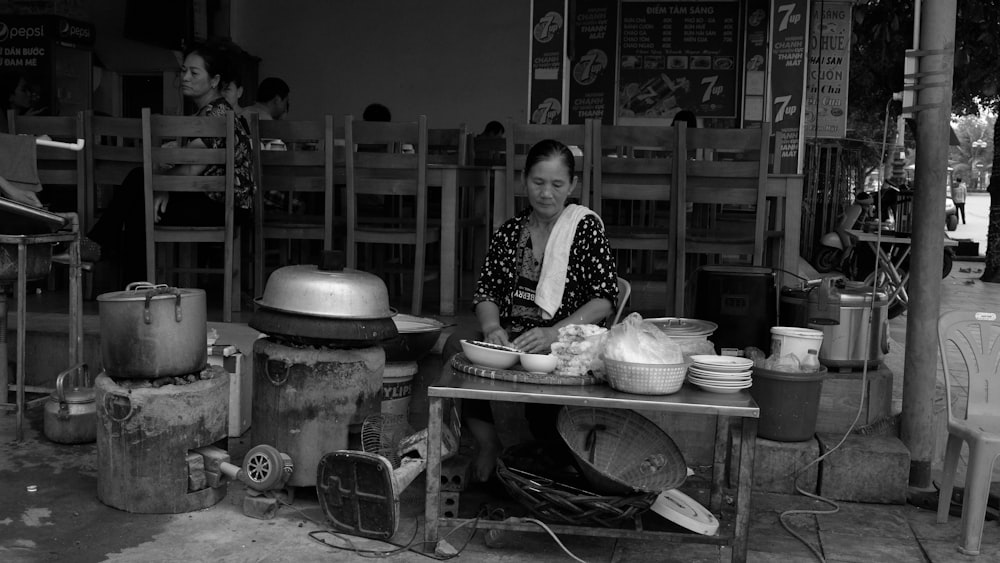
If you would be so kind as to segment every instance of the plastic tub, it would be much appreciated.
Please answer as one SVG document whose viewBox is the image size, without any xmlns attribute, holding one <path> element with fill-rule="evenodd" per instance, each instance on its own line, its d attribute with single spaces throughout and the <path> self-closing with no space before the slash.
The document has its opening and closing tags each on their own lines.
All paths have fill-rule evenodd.
<svg viewBox="0 0 1000 563">
<path fill-rule="evenodd" d="M 756 367 L 753 370 L 753 384 L 749 391 L 761 410 L 757 434 L 763 438 L 776 441 L 787 442 L 803 441 L 812 438 L 815 433 L 822 383 L 828 374 L 825 367 L 816 372 L 782 372 Z"/>
<path fill-rule="evenodd" d="M 770 354 L 778 357 L 790 354 L 795 355 L 802 363 L 810 353 L 817 357 L 823 341 L 823 331 L 806 328 L 782 326 L 771 327 L 771 347 Z"/>
</svg>

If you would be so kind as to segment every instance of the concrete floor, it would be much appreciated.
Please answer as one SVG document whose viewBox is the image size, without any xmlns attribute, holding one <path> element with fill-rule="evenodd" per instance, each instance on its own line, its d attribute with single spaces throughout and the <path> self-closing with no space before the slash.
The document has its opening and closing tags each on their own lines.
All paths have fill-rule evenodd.
<svg viewBox="0 0 1000 563">
<path fill-rule="evenodd" d="M 273 520 L 255 520 L 242 514 L 243 485 L 231 484 L 226 498 L 212 508 L 176 515 L 130 514 L 104 505 L 97 499 L 96 447 L 92 444 L 71 446 L 50 443 L 42 434 L 41 409 L 29 412 L 26 440 L 14 443 L 14 416 L 0 414 L 0 562 L 181 561 L 356 561 L 360 555 L 320 544 L 309 537 L 310 531 L 327 529 L 315 495 L 301 489 L 291 506 L 283 506 Z M 933 511 L 907 506 L 841 503 L 838 514 L 791 516 L 791 524 L 831 562 L 938 562 L 976 560 L 956 553 L 960 518 L 952 517 L 946 525 L 935 524 Z M 816 561 L 811 552 L 781 527 L 778 514 L 789 509 L 824 508 L 828 506 L 799 495 L 757 494 L 753 495 L 749 561 L 773 562 Z M 585 561 L 729 561 L 728 548 L 582 537 L 561 537 L 567 548 Z M 569 557 L 546 534 L 508 534 L 501 549 L 486 548 L 481 531 L 470 538 L 470 529 L 464 527 L 447 538 L 454 547 L 462 548 L 459 561 L 569 561 Z M 974 263 L 956 263 L 955 273 L 943 282 L 946 290 L 941 306 L 1000 310 L 1000 287 L 978 282 Z M 419 479 L 403 493 L 401 528 L 393 540 L 398 544 L 422 540 L 423 482 Z M 980 561 L 1000 561 L 1000 531 L 996 522 L 986 522 Z M 470 516 L 482 501 L 496 501 L 480 493 L 462 497 L 461 514 Z M 391 549 L 389 544 L 351 538 L 353 545 L 362 549 Z M 904 318 L 893 321 L 892 336 L 897 341 L 905 340 Z M 426 555 L 404 552 L 392 557 L 400 561 L 426 561 Z M 234 457 L 248 448 L 246 441 L 232 440 L 229 448 Z M 326 541 L 347 543 L 325 534 Z"/>
</svg>

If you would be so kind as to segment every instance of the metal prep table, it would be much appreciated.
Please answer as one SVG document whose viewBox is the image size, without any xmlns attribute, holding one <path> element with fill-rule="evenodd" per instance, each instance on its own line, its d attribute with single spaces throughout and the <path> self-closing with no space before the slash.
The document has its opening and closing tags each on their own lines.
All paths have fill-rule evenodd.
<svg viewBox="0 0 1000 563">
<path fill-rule="evenodd" d="M 713 471 L 709 509 L 718 517 L 722 509 L 728 442 L 728 430 L 731 422 L 741 421 L 741 440 L 735 500 L 736 506 L 734 526 L 720 526 L 720 535 L 713 536 L 642 529 L 640 521 L 630 528 L 611 528 L 565 525 L 549 525 L 556 534 L 667 540 L 732 546 L 732 561 L 745 562 L 750 518 L 750 498 L 759 408 L 746 390 L 732 394 L 719 394 L 701 391 L 687 384 L 676 394 L 657 396 L 636 395 L 616 391 L 605 385 L 571 386 L 528 384 L 494 380 L 465 374 L 448 367 L 440 380 L 429 388 L 428 458 L 426 472 L 425 516 L 426 520 L 425 540 L 433 543 L 439 539 L 439 526 L 457 526 L 465 520 L 439 517 L 441 476 L 441 438 L 445 399 L 475 399 L 669 412 L 718 417 L 714 451 Z M 538 532 L 542 530 L 531 524 L 480 520 L 476 525 L 479 529 L 496 528 L 511 530 Z"/>
</svg>

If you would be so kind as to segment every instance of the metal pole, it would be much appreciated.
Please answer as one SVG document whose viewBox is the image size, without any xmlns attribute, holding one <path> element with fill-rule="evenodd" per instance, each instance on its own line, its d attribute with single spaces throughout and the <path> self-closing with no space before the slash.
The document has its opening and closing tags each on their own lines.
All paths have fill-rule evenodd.
<svg viewBox="0 0 1000 563">
<path fill-rule="evenodd" d="M 910 451 L 910 485 L 919 489 L 931 486 L 931 465 L 934 452 L 933 406 L 938 363 L 937 332 L 936 328 L 940 303 L 944 229 L 944 208 L 952 91 L 952 78 L 955 42 L 956 0 L 942 0 L 923 4 L 919 47 L 917 51 L 919 74 L 917 85 L 917 143 L 913 213 L 912 251 L 910 264 L 909 311 L 907 320 L 902 409 L 901 438 Z"/>
</svg>

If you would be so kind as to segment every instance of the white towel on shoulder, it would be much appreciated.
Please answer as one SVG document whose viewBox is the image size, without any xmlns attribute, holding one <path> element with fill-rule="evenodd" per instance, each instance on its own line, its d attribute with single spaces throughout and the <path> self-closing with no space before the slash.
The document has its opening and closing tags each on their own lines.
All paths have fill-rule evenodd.
<svg viewBox="0 0 1000 563">
<path fill-rule="evenodd" d="M 541 272 L 536 289 L 535 302 L 542 310 L 544 319 L 551 319 L 560 308 L 567 278 L 570 253 L 579 221 L 588 215 L 594 215 L 600 219 L 594 211 L 582 205 L 570 204 L 562 213 L 554 226 L 546 244 Z"/>
</svg>

